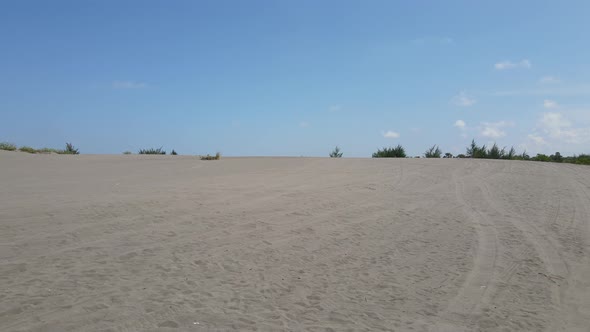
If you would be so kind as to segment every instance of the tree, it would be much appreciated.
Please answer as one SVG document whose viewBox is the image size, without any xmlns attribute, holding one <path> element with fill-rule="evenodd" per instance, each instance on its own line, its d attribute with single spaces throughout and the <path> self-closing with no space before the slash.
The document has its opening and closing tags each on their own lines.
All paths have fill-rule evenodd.
<svg viewBox="0 0 590 332">
<path fill-rule="evenodd" d="M 453 158 L 453 154 L 449 152 L 445 153 L 445 154 L 443 158 Z"/>
<path fill-rule="evenodd" d="M 563 158 L 560 153 L 561 152 L 556 152 L 555 154 L 550 156 L 550 159 L 554 162 L 563 162 Z"/>
<path fill-rule="evenodd" d="M 516 151 L 513 146 L 511 148 L 507 154 L 504 154 L 503 158 L 506 159 L 510 160 L 515 159 L 516 155 Z"/>
<path fill-rule="evenodd" d="M 398 144 L 395 148 L 391 147 L 388 148 L 386 147 L 372 154 L 373 159 L 374 158 L 405 158 L 406 156 L 405 150 L 402 146 Z"/>
<path fill-rule="evenodd" d="M 442 152 L 440 148 L 436 145 L 433 145 L 432 147 L 425 151 L 424 156 L 427 158 L 440 158 L 442 154 Z"/>
<path fill-rule="evenodd" d="M 69 143 L 66 143 L 66 149 L 62 152 L 65 154 L 75 154 L 75 155 L 79 154 L 79 150 L 74 147 L 73 144 Z"/>
<path fill-rule="evenodd" d="M 343 154 L 338 146 L 336 146 L 333 151 L 329 154 L 330 158 L 340 158 L 344 155 Z"/>
<path fill-rule="evenodd" d="M 487 156 L 487 149 L 486 145 L 479 147 L 474 140 L 472 140 L 471 145 L 467 148 L 466 153 L 467 157 L 474 158 L 486 158 Z"/>
<path fill-rule="evenodd" d="M 504 149 L 500 150 L 496 143 L 492 144 L 494 145 L 488 150 L 486 157 L 490 159 L 499 159 L 503 156 L 504 152 Z"/>
</svg>

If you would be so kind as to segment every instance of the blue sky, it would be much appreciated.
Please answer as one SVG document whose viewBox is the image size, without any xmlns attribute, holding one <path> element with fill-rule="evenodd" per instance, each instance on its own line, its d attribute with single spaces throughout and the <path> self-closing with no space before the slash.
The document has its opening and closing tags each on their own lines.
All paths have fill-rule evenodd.
<svg viewBox="0 0 590 332">
<path fill-rule="evenodd" d="M 590 43 L 589 1 L 284 1 L 25 1 L 1 1 L 0 7 L 0 140 L 23 145 L 60 147 L 70 140 L 84 153 L 115 153 L 147 147 L 175 148 L 181 155 L 221 152 L 225 155 L 256 155 L 325 156 L 338 144 L 346 156 L 368 157 L 378 148 L 402 143 L 410 155 L 419 155 L 436 142 L 445 152 L 462 153 L 472 138 L 481 143 L 496 142 L 500 145 L 513 145 L 520 151 L 570 154 L 590 152 Z"/>
</svg>

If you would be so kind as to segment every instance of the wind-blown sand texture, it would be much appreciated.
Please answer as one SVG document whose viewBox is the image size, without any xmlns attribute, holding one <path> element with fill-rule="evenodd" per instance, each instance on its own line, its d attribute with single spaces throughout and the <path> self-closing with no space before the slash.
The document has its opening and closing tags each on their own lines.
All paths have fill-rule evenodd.
<svg viewBox="0 0 590 332">
<path fill-rule="evenodd" d="M 473 160 L 280 158 L 226 158 L 219 161 L 202 161 L 195 157 L 173 156 L 66 156 L 0 152 L 0 331 L 222 331 L 227 330 L 394 331 L 589 331 L 590 320 L 590 167 L 538 162 Z"/>
</svg>

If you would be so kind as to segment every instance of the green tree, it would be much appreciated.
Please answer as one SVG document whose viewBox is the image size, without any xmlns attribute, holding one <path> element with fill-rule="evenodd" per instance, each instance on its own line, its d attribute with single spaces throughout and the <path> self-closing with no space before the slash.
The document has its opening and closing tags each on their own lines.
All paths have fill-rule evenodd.
<svg viewBox="0 0 590 332">
<path fill-rule="evenodd" d="M 442 152 L 440 148 L 436 145 L 433 145 L 432 147 L 425 151 L 424 156 L 426 158 L 440 158 L 442 154 Z"/>
<path fill-rule="evenodd" d="M 405 158 L 406 156 L 405 149 L 399 144 L 395 147 L 386 147 L 381 150 L 381 149 L 374 153 L 372 155 L 373 158 Z"/>
<path fill-rule="evenodd" d="M 332 152 L 329 155 L 330 158 L 340 158 L 344 155 L 343 154 L 338 146 L 336 146 Z"/>
</svg>

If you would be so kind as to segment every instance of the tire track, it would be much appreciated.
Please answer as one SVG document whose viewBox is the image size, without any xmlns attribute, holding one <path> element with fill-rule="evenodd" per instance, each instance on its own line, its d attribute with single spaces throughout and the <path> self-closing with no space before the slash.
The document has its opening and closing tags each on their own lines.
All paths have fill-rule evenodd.
<svg viewBox="0 0 590 332">
<path fill-rule="evenodd" d="M 489 220 L 487 216 L 480 211 L 466 200 L 465 187 L 463 180 L 460 180 L 457 174 L 464 170 L 458 169 L 452 175 L 455 186 L 455 195 L 458 202 L 476 230 L 478 238 L 478 245 L 473 268 L 467 277 L 456 297 L 452 299 L 447 307 L 441 315 L 444 321 L 451 322 L 451 324 L 444 326 L 438 326 L 437 331 L 458 331 L 472 328 L 483 307 L 489 300 L 490 295 L 495 292 L 495 286 L 492 282 L 497 269 L 498 251 L 498 233 L 494 224 Z M 455 322 L 466 321 L 470 322 L 465 326 L 457 326 Z"/>
</svg>

